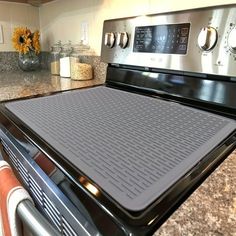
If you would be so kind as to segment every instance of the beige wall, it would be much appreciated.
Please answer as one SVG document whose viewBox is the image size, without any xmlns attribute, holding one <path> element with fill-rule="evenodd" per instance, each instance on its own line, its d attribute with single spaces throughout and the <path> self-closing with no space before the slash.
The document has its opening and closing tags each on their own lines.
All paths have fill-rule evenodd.
<svg viewBox="0 0 236 236">
<path fill-rule="evenodd" d="M 11 38 L 15 27 L 22 26 L 26 26 L 33 31 L 37 29 L 39 29 L 39 9 L 36 7 L 31 6 L 26 4 L 12 3 L 4 2 L 0 1 L 0 25 L 2 26 L 3 32 L 4 43 L 0 45 L 0 51 L 15 51 L 13 47 L 12 46 Z"/>
<path fill-rule="evenodd" d="M 95 52 L 96 55 L 100 55 L 101 39 L 103 19 L 106 19 L 143 14 L 177 10 L 194 8 L 207 6 L 224 4 L 236 2 L 231 0 L 156 0 L 65 0 L 56 0 L 56 1 L 43 5 L 40 9 L 40 22 L 42 37 L 42 45 L 44 50 L 49 50 L 51 45 L 59 40 L 65 43 L 70 40 L 74 43 L 78 43 L 81 38 L 81 22 L 88 22 L 89 26 L 89 43 L 91 47 Z"/>
</svg>

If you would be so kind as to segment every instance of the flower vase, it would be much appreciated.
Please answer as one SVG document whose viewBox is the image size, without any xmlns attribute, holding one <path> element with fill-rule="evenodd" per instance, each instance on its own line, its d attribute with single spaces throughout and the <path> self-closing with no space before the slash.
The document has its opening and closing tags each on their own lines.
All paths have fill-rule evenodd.
<svg viewBox="0 0 236 236">
<path fill-rule="evenodd" d="M 20 53 L 19 55 L 19 59 L 18 63 L 20 68 L 24 71 L 33 71 L 38 69 L 40 65 L 39 58 L 39 57 L 34 51 L 30 51 L 24 54 Z"/>
</svg>

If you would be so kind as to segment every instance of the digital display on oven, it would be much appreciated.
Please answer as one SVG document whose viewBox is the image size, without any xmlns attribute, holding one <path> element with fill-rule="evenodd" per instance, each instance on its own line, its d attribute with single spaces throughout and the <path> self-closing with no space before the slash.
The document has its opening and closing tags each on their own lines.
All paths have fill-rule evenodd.
<svg viewBox="0 0 236 236">
<path fill-rule="evenodd" d="M 187 52 L 188 38 L 189 40 L 190 23 L 185 23 L 181 24 L 171 24 L 165 25 L 145 26 L 141 26 L 135 27 L 135 32 L 133 52 L 144 52 L 153 53 L 176 54 L 186 54 Z"/>
</svg>

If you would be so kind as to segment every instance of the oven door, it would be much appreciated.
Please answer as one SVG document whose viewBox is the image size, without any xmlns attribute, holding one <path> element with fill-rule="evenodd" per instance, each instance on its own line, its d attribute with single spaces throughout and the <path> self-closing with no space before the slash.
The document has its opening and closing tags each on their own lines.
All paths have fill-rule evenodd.
<svg viewBox="0 0 236 236">
<path fill-rule="evenodd" d="M 101 235 L 93 223 L 91 218 L 81 203 L 78 202 L 78 198 L 76 198 L 76 205 L 80 204 L 79 209 L 68 199 L 68 196 L 73 197 L 73 190 L 70 189 L 70 182 L 59 169 L 57 169 L 53 163 L 48 159 L 34 146 L 25 140 L 18 140 L 14 137 L 1 125 L 0 129 L 1 151 L 5 160 L 12 165 L 16 175 L 33 198 L 37 207 L 44 216 L 47 217 L 62 235 Z"/>
</svg>

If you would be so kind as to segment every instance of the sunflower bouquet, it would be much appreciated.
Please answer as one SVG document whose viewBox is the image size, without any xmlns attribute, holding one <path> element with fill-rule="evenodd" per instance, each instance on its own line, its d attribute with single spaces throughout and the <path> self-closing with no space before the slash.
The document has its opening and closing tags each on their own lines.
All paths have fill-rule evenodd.
<svg viewBox="0 0 236 236">
<path fill-rule="evenodd" d="M 21 54 L 26 54 L 31 52 L 35 52 L 37 54 L 41 53 L 40 52 L 40 47 L 39 36 L 40 38 L 39 31 L 37 30 L 33 33 L 26 27 L 18 27 L 16 28 L 15 28 L 12 39 L 13 45 L 14 48 Z"/>
</svg>

